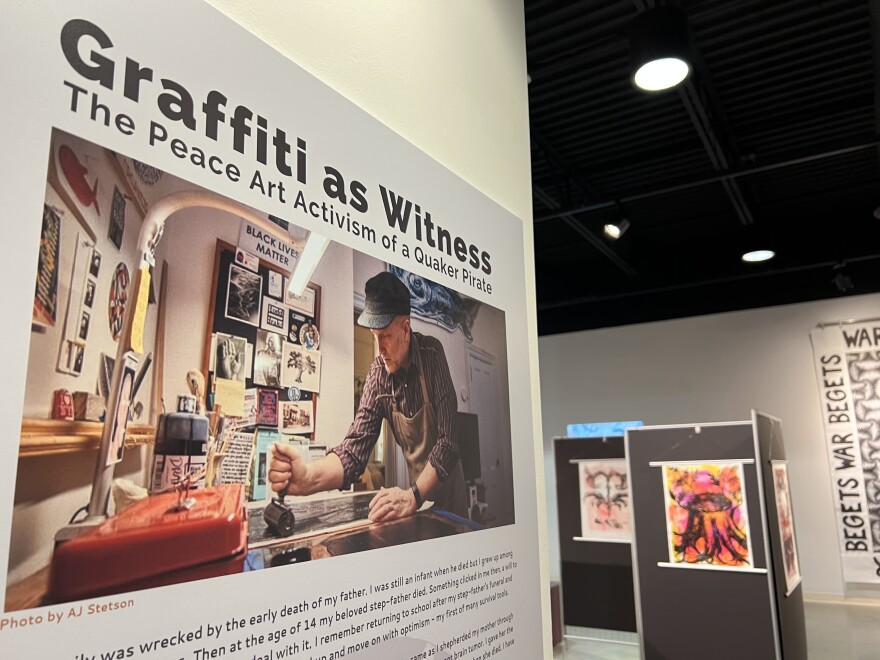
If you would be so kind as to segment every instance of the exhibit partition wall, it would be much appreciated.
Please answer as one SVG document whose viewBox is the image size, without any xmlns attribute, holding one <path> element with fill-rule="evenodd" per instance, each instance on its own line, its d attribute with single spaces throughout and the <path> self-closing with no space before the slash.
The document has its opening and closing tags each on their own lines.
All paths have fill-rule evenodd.
<svg viewBox="0 0 880 660">
<path fill-rule="evenodd" d="M 780 530 L 772 526 L 782 517 L 790 517 L 791 504 L 789 496 L 774 496 L 773 468 L 784 463 L 784 451 L 777 420 L 753 412 L 754 421 L 697 425 L 645 427 L 626 431 L 626 457 L 631 484 L 636 605 L 643 659 L 675 658 L 691 649 L 717 649 L 718 656 L 801 659 L 807 658 L 802 598 L 797 582 L 786 587 L 785 551 Z M 796 562 L 793 538 L 788 555 Z M 785 513 L 770 517 L 780 506 Z"/>
<path fill-rule="evenodd" d="M 757 442 L 764 488 L 771 561 L 773 568 L 773 586 L 775 590 L 782 653 L 785 658 L 807 658 L 803 597 L 795 522 L 795 504 L 792 500 L 788 477 L 788 463 L 783 437 L 783 425 L 781 419 L 753 410 L 752 417 L 754 432 Z"/>
<path fill-rule="evenodd" d="M 363 658 L 541 657 L 544 653 L 541 518 L 534 441 L 534 298 L 524 223 L 351 102 L 202 1 L 118 5 L 110 2 L 17 3 L 6 23 L 3 56 L 20 64 L 2 74 L 10 105 L 2 130 L 8 224 L 5 273 L 7 309 L 5 436 L 2 461 L 0 530 L 5 598 L 0 641 L 14 657 Z M 273 495 L 272 452 L 281 452 L 297 465 L 343 465 L 309 495 Z M 373 498 L 396 498 L 400 519 L 370 521 Z M 391 315 L 371 282 L 381 282 L 396 291 Z"/>
<path fill-rule="evenodd" d="M 558 523 L 561 558 L 560 572 L 564 607 L 564 625 L 577 628 L 604 629 L 629 633 L 636 633 L 636 618 L 633 594 L 629 482 L 624 452 L 624 437 L 557 438 L 553 440 L 557 489 Z M 591 632 L 568 629 L 569 634 L 587 634 Z"/>
</svg>

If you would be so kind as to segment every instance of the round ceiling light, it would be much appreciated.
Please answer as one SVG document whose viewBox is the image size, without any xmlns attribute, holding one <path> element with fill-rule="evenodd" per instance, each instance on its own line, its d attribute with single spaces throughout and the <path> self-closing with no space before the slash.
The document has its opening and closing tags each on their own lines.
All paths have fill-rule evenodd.
<svg viewBox="0 0 880 660">
<path fill-rule="evenodd" d="M 616 223 L 608 223 L 603 226 L 603 233 L 609 238 L 613 240 L 619 239 L 630 227 L 630 222 L 624 218 Z"/>
<path fill-rule="evenodd" d="M 683 60 L 676 58 L 670 57 L 650 61 L 641 66 L 634 75 L 634 81 L 637 87 L 646 91 L 660 91 L 676 86 L 686 78 L 690 70 L 689 65 Z"/>
<path fill-rule="evenodd" d="M 619 226 L 612 224 L 605 224 L 603 228 L 604 233 L 610 238 L 615 239 L 619 238 L 622 233 Z"/>
<path fill-rule="evenodd" d="M 775 257 L 775 252 L 772 250 L 763 249 L 759 250 L 755 250 L 744 253 L 741 258 L 744 262 L 755 263 L 769 260 Z"/>
<path fill-rule="evenodd" d="M 680 83 L 688 76 L 691 68 L 689 61 L 692 56 L 690 45 L 690 33 L 686 16 L 680 8 L 667 6 L 650 8 L 639 14 L 633 21 L 630 28 L 630 55 L 632 82 L 639 89 L 654 92 L 671 88 Z"/>
</svg>

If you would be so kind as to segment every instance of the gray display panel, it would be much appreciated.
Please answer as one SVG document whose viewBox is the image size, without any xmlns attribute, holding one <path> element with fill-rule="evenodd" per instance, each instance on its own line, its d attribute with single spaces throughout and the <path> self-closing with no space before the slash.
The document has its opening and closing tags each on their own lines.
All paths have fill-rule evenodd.
<svg viewBox="0 0 880 660">
<path fill-rule="evenodd" d="M 604 438 L 554 438 L 554 446 L 557 486 L 557 502 L 564 616 L 564 624 L 573 626 L 636 632 L 636 618 L 633 594 L 632 560 L 629 543 L 609 543 L 575 540 L 581 533 L 581 512 L 577 460 L 624 459 L 624 437 Z"/>
<path fill-rule="evenodd" d="M 694 426 L 648 427 L 626 430 L 626 445 L 634 530 L 633 558 L 636 581 L 637 608 L 643 657 L 649 660 L 692 657 L 744 658 L 779 658 L 775 604 L 769 587 L 763 488 L 759 481 L 755 439 L 751 422 Z M 703 563 L 699 568 L 662 566 L 672 564 L 667 519 L 667 489 L 662 465 L 726 463 L 740 463 L 742 489 L 746 495 L 743 504 L 748 522 L 748 567 L 734 568 Z M 723 523 L 722 507 L 696 506 L 692 506 L 694 529 L 714 530 Z"/>
<path fill-rule="evenodd" d="M 780 532 L 779 515 L 774 497 L 773 474 L 774 465 L 786 461 L 786 456 L 782 433 L 782 425 L 780 420 L 764 413 L 753 411 L 753 421 L 759 448 L 761 471 L 767 496 L 767 515 L 771 563 L 773 567 L 773 583 L 778 617 L 782 657 L 788 660 L 807 660 L 807 646 L 802 588 L 799 583 L 789 594 L 786 584 L 784 545 Z M 795 505 L 789 502 L 789 507 L 794 511 Z"/>
</svg>

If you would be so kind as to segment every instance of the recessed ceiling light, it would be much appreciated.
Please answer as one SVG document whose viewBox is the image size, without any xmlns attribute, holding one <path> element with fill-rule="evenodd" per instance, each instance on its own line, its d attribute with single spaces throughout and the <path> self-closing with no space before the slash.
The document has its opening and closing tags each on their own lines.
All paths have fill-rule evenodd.
<svg viewBox="0 0 880 660">
<path fill-rule="evenodd" d="M 775 252 L 772 250 L 763 249 L 746 252 L 741 257 L 744 262 L 749 262 L 751 263 L 767 261 L 775 257 Z"/>
<path fill-rule="evenodd" d="M 686 62 L 677 58 L 664 58 L 655 60 L 646 63 L 637 70 L 634 77 L 635 84 L 640 88 L 646 91 L 659 91 L 671 88 L 683 81 L 688 75 L 690 68 Z"/>
</svg>

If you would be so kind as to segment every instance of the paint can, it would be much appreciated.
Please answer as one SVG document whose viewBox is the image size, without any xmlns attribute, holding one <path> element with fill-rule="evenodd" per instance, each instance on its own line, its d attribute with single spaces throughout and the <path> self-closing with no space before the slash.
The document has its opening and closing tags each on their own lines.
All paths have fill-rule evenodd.
<svg viewBox="0 0 880 660">
<path fill-rule="evenodd" d="M 208 441 L 208 417 L 187 412 L 175 412 L 160 416 L 157 430 L 150 493 L 153 494 L 165 491 L 181 483 L 187 476 L 195 473 L 206 466 Z M 206 485 L 203 478 L 191 484 L 191 488 L 202 488 Z"/>
</svg>

